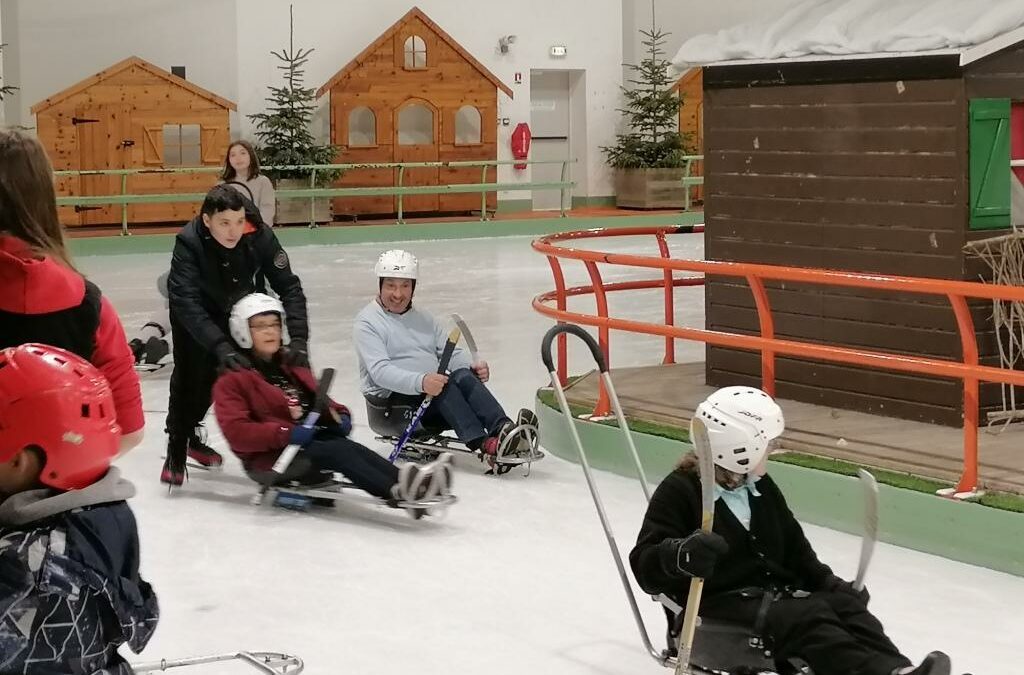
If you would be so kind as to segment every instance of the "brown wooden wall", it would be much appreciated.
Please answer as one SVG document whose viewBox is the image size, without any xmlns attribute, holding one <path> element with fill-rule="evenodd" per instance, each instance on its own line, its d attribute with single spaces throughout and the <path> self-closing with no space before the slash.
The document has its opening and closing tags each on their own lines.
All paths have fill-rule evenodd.
<svg viewBox="0 0 1024 675">
<path fill-rule="evenodd" d="M 695 68 L 682 76 L 676 86 L 682 101 L 679 114 L 679 130 L 681 134 L 688 135 L 687 142 L 695 154 L 702 154 L 704 147 L 703 70 L 699 68 Z M 693 186 L 691 190 L 691 199 L 698 201 L 703 201 L 703 186 Z M 696 176 L 703 175 L 703 162 L 698 162 L 691 168 L 691 175 Z"/>
<path fill-rule="evenodd" d="M 710 259 L 954 279 L 965 279 L 964 246 L 967 223 L 967 112 L 963 78 L 937 79 L 875 79 L 866 82 L 705 88 L 706 256 Z M 945 300 L 914 296 L 769 284 L 778 337 L 958 359 L 962 355 L 953 315 Z M 956 382 L 782 358 L 778 362 L 778 394 L 783 397 L 913 419 L 959 425 L 962 412 L 962 393 Z M 711 278 L 706 286 L 707 322 L 710 329 L 757 333 L 757 314 L 745 282 Z M 759 383 L 758 355 L 711 347 L 707 353 L 708 384 Z M 991 331 L 985 329 L 989 308 L 982 303 L 974 311 L 983 356 L 995 354 Z"/>
<path fill-rule="evenodd" d="M 229 111 L 216 103 L 133 65 L 36 113 L 37 135 L 47 151 L 55 170 L 142 168 L 160 168 L 164 165 L 163 124 L 200 125 L 203 165 L 217 165 L 223 162 L 229 140 Z M 204 192 L 217 181 L 216 174 L 154 174 L 129 177 L 127 189 L 132 194 L 184 192 Z M 63 196 L 121 194 L 120 176 L 61 177 L 57 182 L 58 194 Z M 197 205 L 188 203 L 130 205 L 128 217 L 131 223 L 185 221 L 194 215 Z M 67 226 L 113 224 L 121 223 L 121 208 L 117 205 L 76 213 L 72 207 L 60 207 L 61 222 Z M 98 121 L 73 124 L 74 117 Z M 134 141 L 134 145 L 123 145 L 124 140 Z"/>
<path fill-rule="evenodd" d="M 423 22 L 413 17 L 361 61 L 349 75 L 330 88 L 331 141 L 341 148 L 339 160 L 344 163 L 497 160 L 497 90 L 494 83 L 482 75 L 475 67 Z M 397 110 L 410 102 L 424 103 L 434 110 L 435 143 L 428 145 L 397 145 Z M 405 197 L 404 211 L 461 211 L 480 210 L 480 194 Z M 481 178 L 481 168 L 406 170 L 403 183 L 407 185 L 478 183 Z M 348 147 L 348 118 L 351 110 L 364 106 L 370 108 L 376 116 L 377 147 Z M 334 199 L 334 213 L 352 215 L 396 212 L 394 197 L 358 197 Z M 456 111 L 465 104 L 475 106 L 481 114 L 481 144 L 456 145 L 454 123 Z M 349 172 L 338 181 L 338 185 L 355 187 L 395 185 L 398 172 L 389 170 L 358 170 Z M 428 65 L 423 69 L 408 70 L 404 68 L 404 45 L 406 38 L 415 34 L 425 39 Z M 496 208 L 496 193 L 489 193 L 488 208 Z M 496 171 L 490 170 L 488 182 L 496 182 Z"/>
</svg>

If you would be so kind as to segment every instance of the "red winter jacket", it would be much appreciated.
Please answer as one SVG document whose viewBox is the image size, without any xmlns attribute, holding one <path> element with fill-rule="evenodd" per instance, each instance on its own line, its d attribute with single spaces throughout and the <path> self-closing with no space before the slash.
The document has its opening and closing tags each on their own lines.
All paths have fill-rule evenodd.
<svg viewBox="0 0 1024 675">
<path fill-rule="evenodd" d="M 0 235 L 0 334 L 0 346 L 12 346 L 26 342 L 40 342 L 67 349 L 87 359 L 101 371 L 111 385 L 118 422 L 124 434 L 136 432 L 145 425 L 139 380 L 134 368 L 134 359 L 118 315 L 108 299 L 102 296 L 94 285 L 87 283 L 80 274 L 49 258 L 40 258 L 20 239 L 7 235 Z"/>
<path fill-rule="evenodd" d="M 291 431 L 298 423 L 293 421 L 286 396 L 282 390 L 268 381 L 254 368 L 238 371 L 228 371 L 218 378 L 213 389 L 214 412 L 221 430 L 231 449 L 250 471 L 265 471 L 270 469 L 288 442 Z M 281 367 L 296 384 L 302 385 L 311 395 L 316 389 L 316 381 L 309 368 L 285 366 Z M 346 407 L 328 399 L 329 407 L 342 415 L 351 416 Z M 327 420 L 326 413 L 318 426 Z"/>
</svg>

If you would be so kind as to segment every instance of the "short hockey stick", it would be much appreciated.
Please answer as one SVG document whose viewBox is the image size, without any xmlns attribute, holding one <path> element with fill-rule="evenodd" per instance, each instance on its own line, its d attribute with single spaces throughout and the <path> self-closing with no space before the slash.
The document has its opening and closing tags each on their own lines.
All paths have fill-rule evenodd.
<svg viewBox="0 0 1024 675">
<path fill-rule="evenodd" d="M 864 494 L 864 531 L 862 540 L 860 557 L 855 580 L 852 587 L 858 591 L 864 589 L 864 580 L 878 537 L 879 520 L 878 515 L 878 507 L 879 489 L 877 481 L 871 473 L 863 469 L 859 469 L 858 474 Z"/>
<path fill-rule="evenodd" d="M 428 394 L 418 407 L 408 425 L 389 456 L 389 461 L 394 463 L 400 454 L 405 445 L 412 436 L 421 419 L 434 397 Z M 450 332 L 440 358 L 437 374 L 442 374 L 446 373 L 455 348 L 460 338 L 461 330 L 457 327 Z"/>
<path fill-rule="evenodd" d="M 691 423 L 691 440 L 699 462 L 702 512 L 701 529 L 706 532 L 712 531 L 714 515 L 714 501 L 715 469 L 707 429 L 702 419 L 694 417 Z M 678 657 L 675 673 L 679 675 L 686 675 L 690 672 L 690 659 L 698 617 L 699 607 L 703 589 L 704 578 L 694 577 L 691 581 L 678 644 Z"/>
<path fill-rule="evenodd" d="M 302 446 L 295 444 L 289 444 L 281 453 L 272 468 L 271 473 L 261 487 L 259 492 L 253 499 L 254 504 L 260 504 L 269 487 L 280 479 L 288 469 Z M 322 410 L 327 404 L 328 396 L 328 391 L 332 383 L 335 373 L 334 368 L 327 368 L 322 371 L 318 384 L 313 406 L 303 422 L 303 427 L 310 428 L 316 425 Z"/>
</svg>

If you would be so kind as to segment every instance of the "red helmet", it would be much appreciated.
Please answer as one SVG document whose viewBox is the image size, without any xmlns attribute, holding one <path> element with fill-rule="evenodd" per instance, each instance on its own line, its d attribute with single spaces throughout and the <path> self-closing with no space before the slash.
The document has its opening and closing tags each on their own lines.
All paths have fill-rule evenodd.
<svg viewBox="0 0 1024 675">
<path fill-rule="evenodd" d="M 62 349 L 40 344 L 24 344 L 0 351 L 0 462 L 7 462 L 19 451 L 28 446 L 36 446 L 44 451 L 47 458 L 39 479 L 43 484 L 61 490 L 81 489 L 88 486 L 104 475 L 118 452 L 121 431 L 116 422 L 115 408 L 109 383 L 95 367 L 78 356 Z"/>
</svg>

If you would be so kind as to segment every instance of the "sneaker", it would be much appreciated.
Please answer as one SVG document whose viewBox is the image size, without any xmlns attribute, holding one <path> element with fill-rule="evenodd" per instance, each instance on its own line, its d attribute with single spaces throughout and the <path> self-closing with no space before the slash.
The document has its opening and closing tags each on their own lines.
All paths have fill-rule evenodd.
<svg viewBox="0 0 1024 675">
<path fill-rule="evenodd" d="M 399 470 L 397 493 L 400 500 L 404 502 L 415 502 L 423 499 L 431 482 L 425 467 L 416 464 L 412 462 L 406 462 Z"/>
<path fill-rule="evenodd" d="M 181 487 L 186 477 L 186 471 L 184 466 L 175 466 L 176 463 L 168 456 L 163 466 L 160 476 L 160 482 L 171 487 Z"/>
<path fill-rule="evenodd" d="M 529 425 L 535 427 L 535 428 L 539 426 L 539 421 L 534 411 L 526 408 L 523 408 L 519 410 L 516 422 L 517 426 Z"/>
<path fill-rule="evenodd" d="M 223 456 L 205 443 L 206 434 L 204 426 L 196 426 L 195 432 L 189 437 L 187 447 L 187 456 L 203 466 L 209 468 L 214 468 L 221 467 L 223 463 Z"/>
<path fill-rule="evenodd" d="M 451 494 L 454 473 L 453 468 L 453 455 L 449 452 L 442 452 L 438 458 L 425 467 L 425 468 L 431 472 L 432 477 L 437 484 L 435 495 L 447 496 Z"/>
<path fill-rule="evenodd" d="M 539 426 L 539 420 L 534 411 L 524 408 L 519 411 L 517 419 L 517 426 L 522 427 L 526 427 L 520 429 L 516 450 L 522 454 L 528 454 L 534 452 Z"/>
</svg>

